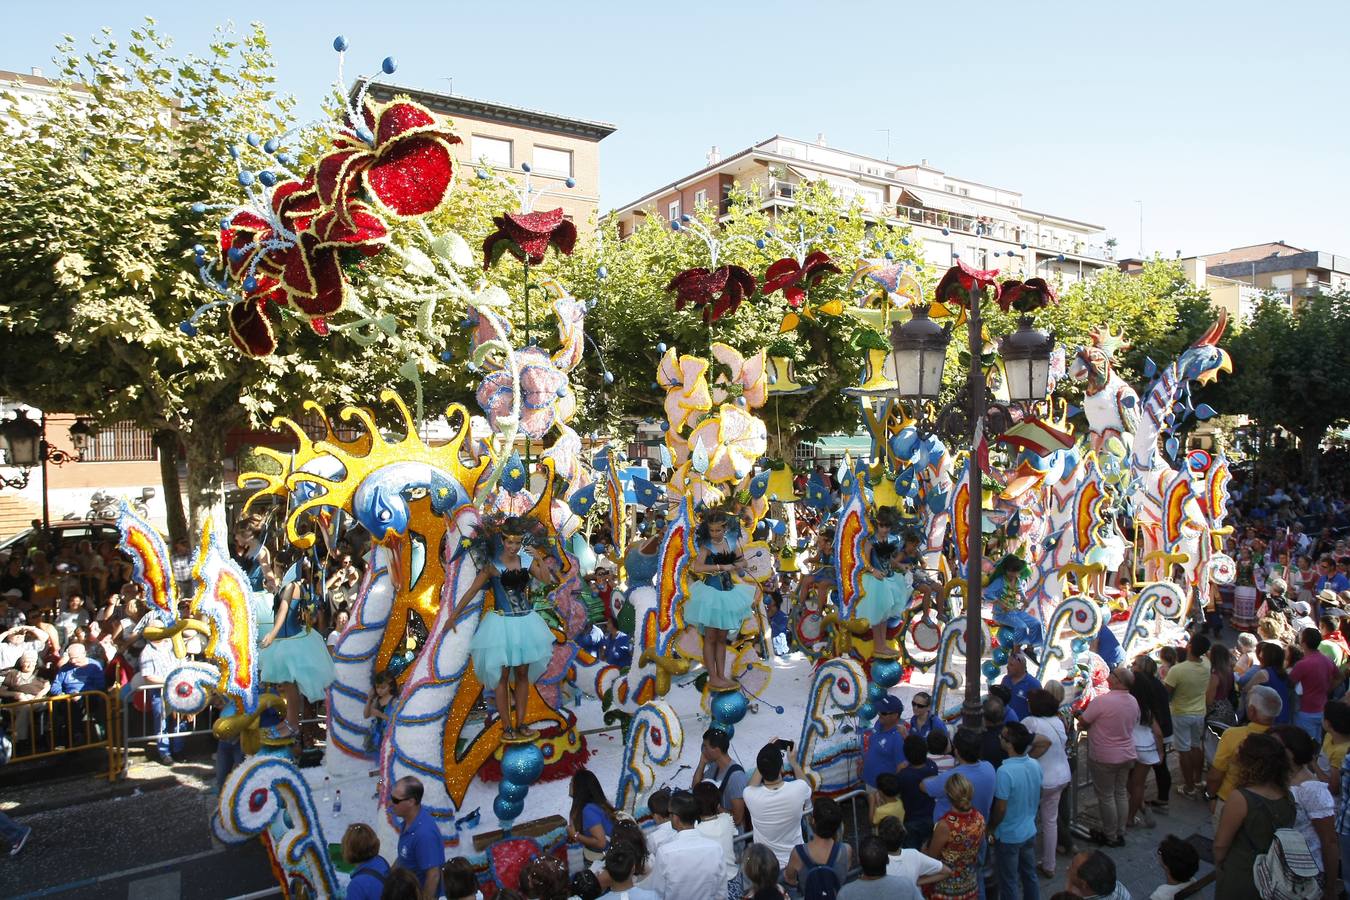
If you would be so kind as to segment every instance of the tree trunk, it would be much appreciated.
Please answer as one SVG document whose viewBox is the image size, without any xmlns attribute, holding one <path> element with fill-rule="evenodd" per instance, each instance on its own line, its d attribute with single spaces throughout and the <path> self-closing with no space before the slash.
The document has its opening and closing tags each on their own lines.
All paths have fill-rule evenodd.
<svg viewBox="0 0 1350 900">
<path fill-rule="evenodd" d="M 180 445 L 177 432 L 170 429 L 159 429 L 154 434 L 154 441 L 157 451 L 160 465 L 161 487 L 164 493 L 168 531 L 171 543 L 181 539 L 190 539 L 183 502 L 182 489 L 178 472 L 178 464 Z"/>
<path fill-rule="evenodd" d="M 214 532 L 224 538 L 226 533 L 223 485 L 222 481 L 225 427 L 197 419 L 194 423 L 194 429 L 184 437 L 188 468 L 188 494 L 191 532 L 198 535 L 204 523 L 209 517 Z"/>
<path fill-rule="evenodd" d="M 1300 448 L 1302 475 L 1310 487 L 1316 489 L 1319 484 L 1320 443 L 1327 431 L 1327 427 L 1319 427 L 1313 426 L 1298 432 Z"/>
</svg>

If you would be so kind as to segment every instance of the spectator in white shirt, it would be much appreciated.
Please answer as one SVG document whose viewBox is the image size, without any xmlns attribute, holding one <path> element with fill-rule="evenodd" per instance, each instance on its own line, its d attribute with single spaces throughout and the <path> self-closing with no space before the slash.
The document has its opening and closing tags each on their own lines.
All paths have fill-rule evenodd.
<svg viewBox="0 0 1350 900">
<path fill-rule="evenodd" d="M 703 900 L 726 895 L 723 861 L 723 850 L 717 843 L 699 833 L 695 827 L 699 818 L 699 806 L 693 795 L 687 791 L 676 791 L 671 798 L 671 822 L 677 834 L 655 854 L 652 876 L 643 884 L 662 900 Z"/>
<path fill-rule="evenodd" d="M 613 897 L 617 900 L 660 900 L 660 896 L 645 887 L 635 887 L 633 883 L 634 871 L 638 863 L 636 851 L 626 842 L 612 843 L 606 854 L 604 861 L 604 871 L 608 876 L 610 887 L 607 897 Z"/>
<path fill-rule="evenodd" d="M 344 631 L 347 629 L 349 621 L 349 613 L 345 610 L 337 613 L 333 630 L 329 634 L 326 641 L 330 654 L 335 652 L 339 641 Z"/>
<path fill-rule="evenodd" d="M 724 811 L 721 805 L 722 793 L 715 782 L 703 781 L 694 786 L 693 793 L 699 807 L 700 820 L 695 828 L 699 833 L 716 842 L 722 848 L 723 854 L 725 880 L 729 882 L 738 878 L 738 867 L 734 846 L 734 840 L 737 829 L 731 813 Z"/>
<path fill-rule="evenodd" d="M 60 635 L 63 648 L 70 643 L 76 629 L 83 626 L 87 626 L 90 620 L 88 612 L 84 608 L 84 598 L 78 594 L 73 594 L 65 602 L 65 609 L 57 615 L 54 623 Z"/>
<path fill-rule="evenodd" d="M 879 823 L 877 832 L 888 852 L 887 874 L 896 876 L 907 883 L 920 886 L 944 880 L 954 874 L 950 868 L 940 861 L 918 850 L 903 847 L 906 831 L 902 821 L 894 816 L 888 816 Z"/>
<path fill-rule="evenodd" d="M 764 746 L 757 755 L 756 770 L 744 790 L 744 801 L 752 823 L 754 842 L 766 845 L 775 853 L 781 869 L 785 871 L 794 848 L 802 840 L 801 817 L 810 803 L 812 791 L 809 783 L 803 779 L 792 754 L 784 752 L 776 740 Z M 781 775 L 785 756 L 790 770 L 797 780 L 785 781 Z"/>
</svg>

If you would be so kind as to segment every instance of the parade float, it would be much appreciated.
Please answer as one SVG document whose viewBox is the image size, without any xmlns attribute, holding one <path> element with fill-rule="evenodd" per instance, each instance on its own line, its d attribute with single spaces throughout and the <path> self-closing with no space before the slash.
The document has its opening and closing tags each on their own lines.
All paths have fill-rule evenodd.
<svg viewBox="0 0 1350 900">
<path fill-rule="evenodd" d="M 421 365 L 412 357 L 399 369 L 413 402 L 391 387 L 369 403 L 332 411 L 308 404 L 321 435 L 286 417 L 274 424 L 293 438 L 292 452 L 258 448 L 274 466 L 239 476 L 255 509 L 270 503 L 280 543 L 299 560 L 284 580 L 321 567 L 341 535 L 354 529 L 368 538 L 364 574 L 334 652 L 322 764 L 301 768 L 282 717 L 285 702 L 259 679 L 259 620 L 272 606 L 208 528 L 198 539 L 192 598 L 177 598 L 163 541 L 128 508 L 119 525 L 153 609 L 182 663 L 165 684 L 170 709 L 186 716 L 223 703 L 216 736 L 241 740 L 248 757 L 224 785 L 213 827 L 222 841 L 263 840 L 286 895 L 342 896 L 347 876 L 331 851 L 349 822 L 370 823 L 390 849 L 400 826 L 387 801 L 397 779 L 417 775 L 449 856 L 468 856 L 490 897 L 540 853 L 580 862 L 565 820 L 569 779 L 583 764 L 598 774 L 617 807 L 646 822 L 646 798 L 660 785 L 687 786 L 707 727 L 728 731 L 743 762 L 770 740 L 789 738 L 802 771 L 818 791 L 842 795 L 860 784 L 861 737 L 882 694 L 932 691 L 934 711 L 955 722 L 967 683 L 967 603 L 979 604 L 981 676 L 996 681 L 1014 650 L 1028 651 L 1040 680 L 1061 679 L 1080 699 L 1100 687 L 1096 635 L 1111 627 L 1129 654 L 1175 640 L 1197 597 L 1232 574 L 1217 545 L 1224 531 L 1226 462 L 1203 451 L 1183 452 L 1173 432 L 1185 417 L 1211 413 L 1190 401 L 1190 386 L 1227 370 L 1222 318 L 1138 395 L 1110 367 L 1120 339 L 1098 328 L 1089 346 L 1047 355 L 1048 388 L 1030 403 L 1009 401 L 1010 354 L 994 347 L 973 362 L 1001 419 L 969 446 L 943 434 L 944 412 L 922 402 L 887 337 L 903 324 L 960 325 L 986 295 L 1024 319 L 1055 299 L 1043 280 L 1003 281 L 958 264 L 933 288 L 918 266 L 860 248 L 848 274 L 805 233 L 756 241 L 767 262 L 760 274 L 727 261 L 718 228 L 689 215 L 669 224 L 707 256 L 667 285 L 673 309 L 698 311 L 707 328 L 707 346 L 655 346 L 668 481 L 660 486 L 623 458 L 620 442 L 588 445 L 572 426 L 580 404 L 573 378 L 587 364 L 614 383 L 585 327 L 592 304 L 538 269 L 549 254 L 571 254 L 577 230 L 526 178 L 477 254 L 458 233 L 428 224 L 447 204 L 458 173 L 453 128 L 407 98 L 376 104 L 366 96 L 374 76 L 358 80 L 314 165 L 298 172 L 280 137 L 251 135 L 231 150 L 244 200 L 220 212 L 218 251 L 197 250 L 199 278 L 220 296 L 181 326 L 191 335 L 221 309 L 234 344 L 250 357 L 272 353 L 292 320 L 322 335 L 342 333 L 368 345 L 449 309 L 464 318 L 476 407 L 449 406 L 440 440 L 427 440 Z M 767 461 L 767 427 L 758 414 L 771 398 L 812 389 L 795 381 L 791 360 L 717 340 L 717 326 L 751 298 L 781 292 L 788 302 L 782 332 L 846 316 L 866 327 L 860 383 L 849 388 L 872 451 L 841 466 L 837 508 L 814 475 L 799 498 L 784 461 Z M 523 681 L 479 668 L 478 634 L 500 613 L 502 571 L 550 574 L 519 594 L 548 626 L 547 650 Z M 777 571 L 798 569 L 794 505 L 810 504 L 833 529 L 812 537 L 792 618 L 798 650 L 774 653 L 764 590 Z M 600 524 L 610 531 L 619 602 L 632 610 L 628 653 L 601 639 L 583 577 L 597 566 L 585 535 Z M 415 311 L 411 325 L 354 289 L 349 267 L 382 255 L 398 260 L 401 278 L 367 280 L 366 287 Z M 708 625 L 694 597 L 711 581 L 746 604 L 739 626 Z M 1053 387 L 1070 379 L 1083 383 L 1088 431 L 1079 435 Z M 386 723 L 365 712 L 376 679 L 390 677 L 398 688 Z M 1131 543 L 1143 577 L 1121 590 L 1114 578 Z M 978 600 L 970 597 L 970 522 L 979 522 Z M 206 652 L 189 660 L 183 633 L 203 634 Z"/>
</svg>

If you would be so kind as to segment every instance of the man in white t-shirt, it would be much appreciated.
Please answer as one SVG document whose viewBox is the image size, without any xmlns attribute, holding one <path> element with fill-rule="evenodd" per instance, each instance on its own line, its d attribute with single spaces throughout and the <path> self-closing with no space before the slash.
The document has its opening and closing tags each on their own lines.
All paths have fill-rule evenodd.
<svg viewBox="0 0 1350 900">
<path fill-rule="evenodd" d="M 785 870 L 794 847 L 803 840 L 801 821 L 803 813 L 811 801 L 812 791 L 810 785 L 803 777 L 792 754 L 783 752 L 776 739 L 760 749 L 756 761 L 756 770 L 744 789 L 743 798 L 751 820 L 754 842 L 765 844 L 774 852 L 781 868 Z M 781 775 L 785 757 L 790 771 L 796 780 L 786 782 Z"/>
<path fill-rule="evenodd" d="M 885 845 L 889 856 L 886 873 L 898 877 L 907 883 L 920 886 L 942 880 L 954 874 L 946 865 L 916 849 L 902 848 L 906 832 L 901 820 L 893 816 L 886 816 L 877 827 L 877 834 Z"/>
</svg>

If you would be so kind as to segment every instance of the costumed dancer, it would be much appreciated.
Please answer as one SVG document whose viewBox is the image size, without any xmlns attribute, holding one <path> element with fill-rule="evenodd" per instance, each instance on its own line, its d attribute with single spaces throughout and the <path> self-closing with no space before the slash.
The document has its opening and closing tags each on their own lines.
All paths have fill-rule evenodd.
<svg viewBox="0 0 1350 900">
<path fill-rule="evenodd" d="M 451 620 L 457 621 L 470 600 L 489 583 L 493 609 L 482 614 L 470 646 L 471 659 L 480 679 L 486 683 L 495 677 L 494 699 L 506 740 L 528 740 L 537 736 L 537 732 L 524 724 L 530 686 L 543 672 L 551 658 L 555 641 L 553 633 L 535 608 L 531 593 L 532 578 L 549 588 L 557 584 L 559 579 L 556 563 L 550 556 L 546 537 L 532 533 L 523 519 L 511 516 L 502 524 L 499 534 L 501 545 L 500 554 L 486 561 Z M 522 564 L 521 549 L 529 545 L 532 558 L 528 568 Z M 514 696 L 515 715 L 511 715 L 512 692 Z"/>
<path fill-rule="evenodd" d="M 1011 554 L 1006 556 L 995 565 L 991 576 L 984 589 L 984 599 L 991 602 L 993 606 L 992 616 L 995 622 L 1010 629 L 1013 633 L 1011 644 L 1007 649 L 1010 655 L 1021 647 L 1035 662 L 1037 658 L 1036 651 L 1043 639 L 1043 626 L 1039 619 L 1025 609 L 1027 602 L 1020 585 L 1030 574 L 1030 569 L 1021 558 Z"/>
<path fill-rule="evenodd" d="M 879 507 L 874 514 L 872 535 L 868 541 L 864 556 L 865 568 L 861 578 L 862 595 L 856 607 L 855 615 L 871 622 L 875 656 L 893 657 L 899 654 L 886 644 L 887 620 L 900 616 L 906 610 L 913 592 L 911 573 L 899 570 L 901 549 L 899 541 L 891 537 L 898 518 L 893 507 Z"/>
<path fill-rule="evenodd" d="M 273 621 L 271 629 L 259 642 L 259 674 L 262 682 L 278 685 L 286 702 L 286 727 L 288 736 L 299 736 L 302 699 L 314 703 L 324 699 L 327 689 L 336 679 L 336 670 L 323 636 L 313 627 L 317 606 L 303 576 L 296 580 L 282 584 L 275 594 L 273 605 Z M 279 561 L 274 568 L 274 576 L 279 580 L 285 571 Z"/>
<path fill-rule="evenodd" d="M 241 520 L 236 524 L 231 559 L 238 564 L 249 580 L 251 591 L 260 592 L 265 590 L 265 575 L 271 568 L 270 554 L 263 540 L 262 519 L 256 515 Z"/>
<path fill-rule="evenodd" d="M 735 690 L 738 686 L 726 674 L 726 654 L 729 634 L 738 632 L 745 619 L 750 615 L 755 589 L 751 584 L 733 582 L 732 574 L 743 574 L 744 558 L 734 537 L 728 534 L 731 518 L 725 511 L 713 510 L 705 514 L 698 530 L 696 557 L 689 569 L 698 579 L 692 583 L 684 609 L 684 621 L 698 627 L 703 636 L 702 654 L 711 689 L 717 691 Z"/>
<path fill-rule="evenodd" d="M 800 578 L 798 586 L 798 603 L 802 607 L 812 603 L 816 610 L 822 609 L 829 598 L 829 593 L 834 581 L 835 574 L 834 569 L 833 549 L 836 532 L 834 525 L 822 524 L 816 533 L 811 556 L 813 568 L 811 573 Z"/>
</svg>

